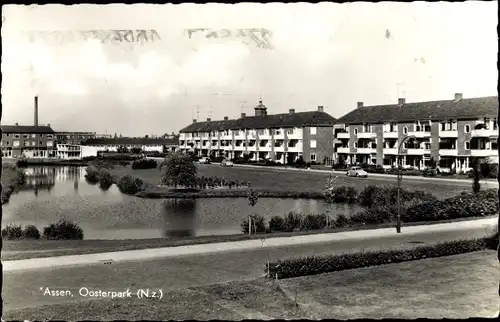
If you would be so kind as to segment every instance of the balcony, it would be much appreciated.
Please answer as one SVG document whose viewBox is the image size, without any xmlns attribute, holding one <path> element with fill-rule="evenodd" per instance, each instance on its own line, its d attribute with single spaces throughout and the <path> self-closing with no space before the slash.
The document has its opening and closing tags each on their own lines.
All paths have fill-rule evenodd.
<svg viewBox="0 0 500 322">
<path fill-rule="evenodd" d="M 278 134 L 277 135 L 275 131 L 273 136 L 275 140 L 279 139 L 283 140 L 285 137 L 284 132 L 285 131 L 281 130 L 277 133 L 280 133 Z"/>
<path fill-rule="evenodd" d="M 217 143 L 215 144 L 211 144 L 211 149 L 219 149 L 219 144 Z"/>
<path fill-rule="evenodd" d="M 244 140 L 246 139 L 246 135 L 244 131 L 240 131 L 235 133 L 234 138 L 236 140 Z"/>
<path fill-rule="evenodd" d="M 346 132 L 340 132 L 338 133 L 337 134 L 337 138 L 340 139 L 350 139 L 350 133 Z"/>
<path fill-rule="evenodd" d="M 192 139 L 196 140 L 200 140 L 201 139 L 200 135 L 197 135 L 192 137 L 194 138 Z"/>
<path fill-rule="evenodd" d="M 398 148 L 384 148 L 383 150 L 383 154 L 386 155 L 398 155 Z"/>
<path fill-rule="evenodd" d="M 228 145 L 230 146 L 224 146 L 223 149 L 225 151 L 232 151 L 233 149 L 232 150 L 232 145 Z"/>
<path fill-rule="evenodd" d="M 432 136 L 430 131 L 414 131 L 412 132 L 408 132 L 408 136 L 414 136 L 416 138 L 424 138 Z"/>
<path fill-rule="evenodd" d="M 456 130 L 440 130 L 439 133 L 439 137 L 444 138 L 457 138 L 458 136 L 458 131 Z"/>
<path fill-rule="evenodd" d="M 241 144 L 242 145 L 237 146 L 239 145 L 235 145 L 234 148 L 235 151 L 246 151 L 246 149 L 245 145 Z"/>
<path fill-rule="evenodd" d="M 399 132 L 384 132 L 383 134 L 383 138 L 391 138 L 395 139 L 399 138 Z"/>
<path fill-rule="evenodd" d="M 412 148 L 408 148 L 410 149 L 406 149 L 406 154 L 409 155 L 421 155 L 430 154 L 430 149 Z"/>
<path fill-rule="evenodd" d="M 290 140 L 295 139 L 299 140 L 303 139 L 303 131 L 301 130 L 293 130 L 295 131 L 287 132 L 287 138 Z"/>
<path fill-rule="evenodd" d="M 471 156 L 476 157 L 494 157 L 498 156 L 498 151 L 495 149 L 471 149 L 470 152 L 471 152 Z"/>
<path fill-rule="evenodd" d="M 259 145 L 258 150 L 261 151 L 268 151 L 268 152 L 272 151 L 271 145 L 269 144 L 267 144 L 263 146 Z"/>
<path fill-rule="evenodd" d="M 220 135 L 220 139 L 223 140 L 232 140 L 233 138 L 233 137 L 232 133 L 226 134 L 227 133 L 223 133 Z"/>
<path fill-rule="evenodd" d="M 252 145 L 254 146 L 249 146 L 247 147 L 247 151 L 249 151 L 253 152 L 257 151 L 257 145 Z"/>
<path fill-rule="evenodd" d="M 250 140 L 256 140 L 257 136 L 256 133 L 250 132 L 248 132 L 247 135 L 247 139 Z"/>
<path fill-rule="evenodd" d="M 280 146 L 274 146 L 274 152 L 285 152 L 285 150 L 286 146 L 284 144 Z"/>
<path fill-rule="evenodd" d="M 337 153 L 346 154 L 350 154 L 351 152 L 350 153 L 350 148 L 348 147 L 340 147 L 337 149 Z"/>
<path fill-rule="evenodd" d="M 472 136 L 475 137 L 497 137 L 498 135 L 498 130 L 484 129 L 480 129 L 476 130 L 472 130 Z"/>
<path fill-rule="evenodd" d="M 264 133 L 258 133 L 258 135 L 259 139 L 270 140 L 271 138 L 271 136 L 269 132 L 267 131 L 262 132 Z"/>
<path fill-rule="evenodd" d="M 366 147 L 367 148 L 362 147 L 361 148 L 357 148 L 356 151 L 357 154 L 369 154 L 376 153 L 376 148 L 372 148 Z"/>
<path fill-rule="evenodd" d="M 440 149 L 439 151 L 439 155 L 442 156 L 458 156 L 458 150 L 456 149 Z"/>
<path fill-rule="evenodd" d="M 302 144 L 297 144 L 294 146 L 288 146 L 288 152 L 303 152 L 303 148 Z"/>
<path fill-rule="evenodd" d="M 359 139 L 375 139 L 377 136 L 375 132 L 358 132 L 357 137 Z"/>
</svg>

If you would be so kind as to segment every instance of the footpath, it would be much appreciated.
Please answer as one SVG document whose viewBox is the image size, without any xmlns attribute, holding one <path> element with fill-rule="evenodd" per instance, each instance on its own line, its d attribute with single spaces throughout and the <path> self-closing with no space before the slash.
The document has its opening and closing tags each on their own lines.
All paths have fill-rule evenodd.
<svg viewBox="0 0 500 322">
<path fill-rule="evenodd" d="M 396 233 L 396 228 L 388 228 L 368 230 L 307 235 L 288 237 L 266 238 L 259 239 L 230 242 L 203 244 L 123 251 L 89 254 L 36 258 L 8 261 L 3 261 L 3 272 L 10 272 L 37 269 L 87 265 L 101 264 L 130 261 L 140 261 L 185 256 L 249 251 L 259 249 L 290 248 L 309 245 L 335 245 L 339 246 L 343 243 L 359 244 L 363 243 L 367 245 L 380 243 L 381 240 L 390 238 L 403 240 L 409 236 L 425 236 L 426 242 L 429 238 L 434 241 L 439 242 L 466 238 L 483 237 L 492 232 L 497 225 L 497 218 L 489 218 L 449 223 L 403 227 L 400 234 Z"/>
</svg>

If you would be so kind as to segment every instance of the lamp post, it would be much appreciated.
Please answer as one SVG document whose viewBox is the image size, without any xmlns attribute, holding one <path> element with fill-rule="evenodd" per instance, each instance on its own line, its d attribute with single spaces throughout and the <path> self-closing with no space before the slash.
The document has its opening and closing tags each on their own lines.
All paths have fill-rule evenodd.
<svg viewBox="0 0 500 322">
<path fill-rule="evenodd" d="M 400 195 L 402 176 L 401 153 L 401 149 L 403 145 L 404 142 L 410 139 L 414 139 L 416 137 L 412 135 L 409 136 L 406 136 L 400 143 L 398 147 L 398 164 L 397 185 L 397 223 L 396 230 L 397 228 L 397 233 L 401 233 L 401 206 Z"/>
</svg>

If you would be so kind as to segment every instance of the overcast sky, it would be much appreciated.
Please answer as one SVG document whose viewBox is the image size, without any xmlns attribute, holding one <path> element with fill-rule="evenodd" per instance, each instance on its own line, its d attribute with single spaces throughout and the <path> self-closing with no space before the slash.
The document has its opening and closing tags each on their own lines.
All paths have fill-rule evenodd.
<svg viewBox="0 0 500 322">
<path fill-rule="evenodd" d="M 451 99 L 457 91 L 468 97 L 497 95 L 497 2 L 472 1 L 463 3 L 374 3 L 318 4 L 148 5 L 3 6 L 2 100 L 3 110 L 2 124 L 33 124 L 33 95 L 39 95 L 39 122 L 49 124 L 57 131 L 90 131 L 136 135 L 170 133 L 188 125 L 194 119 L 238 117 L 242 111 L 251 114 L 261 95 L 269 113 L 285 113 L 292 107 L 297 111 L 315 110 L 321 104 L 331 116 L 339 117 L 355 108 L 357 100 L 369 105 L 395 103 L 399 95 L 410 101 Z M 76 38 L 61 45 L 48 44 L 37 38 L 35 42 L 30 42 L 25 30 L 65 30 L 128 29 L 155 29 L 162 40 L 136 45 L 103 44 Z M 273 32 L 272 49 L 263 49 L 236 39 L 211 40 L 195 33 L 190 40 L 185 30 L 191 28 L 237 29 L 242 28 L 267 28 Z"/>
</svg>

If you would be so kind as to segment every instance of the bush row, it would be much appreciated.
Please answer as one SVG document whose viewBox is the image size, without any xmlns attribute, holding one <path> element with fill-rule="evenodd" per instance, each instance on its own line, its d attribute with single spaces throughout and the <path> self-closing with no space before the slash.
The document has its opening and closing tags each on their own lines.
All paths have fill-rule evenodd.
<svg viewBox="0 0 500 322">
<path fill-rule="evenodd" d="M 383 204 L 392 205 L 397 203 L 398 197 L 398 191 L 397 187 L 391 186 L 383 186 L 369 185 L 359 191 L 353 187 L 349 186 L 332 186 L 324 191 L 325 199 L 330 202 L 345 203 L 358 203 L 364 207 L 370 207 Z M 437 199 L 430 194 L 421 190 L 409 190 L 402 188 L 400 190 L 400 200 L 403 202 L 408 202 L 412 200 L 420 200 L 424 201 Z"/>
<path fill-rule="evenodd" d="M 137 160 L 133 161 L 132 165 L 132 169 L 154 169 L 158 167 L 158 163 L 155 160 L 151 159 L 140 159 L 142 160 Z"/>
<path fill-rule="evenodd" d="M 1 204 L 7 204 L 10 200 L 11 195 L 18 190 L 21 186 L 25 184 L 26 180 L 26 175 L 25 173 L 22 169 L 14 168 L 13 169 L 9 169 L 9 171 L 16 171 L 15 175 L 14 177 L 10 179 L 8 183 L 2 187 L 1 196 Z"/>
<path fill-rule="evenodd" d="M 327 218 L 327 214 L 306 214 L 291 212 L 282 217 L 274 215 L 267 224 L 262 216 L 256 216 L 255 220 L 259 225 L 255 232 L 260 233 L 320 230 L 328 228 L 338 228 L 355 227 L 367 225 L 374 225 L 395 222 L 398 209 L 394 201 L 375 203 L 370 200 L 369 208 L 360 211 L 348 217 L 342 214 L 338 215 L 334 218 Z M 406 222 L 428 222 L 444 220 L 491 216 L 498 213 L 499 205 L 496 189 L 490 189 L 477 194 L 466 193 L 443 200 L 438 200 L 431 196 L 426 199 L 408 198 L 401 204 L 401 221 Z M 241 231 L 248 234 L 248 218 L 241 222 Z"/>
<path fill-rule="evenodd" d="M 99 183 L 100 187 L 101 188 L 105 190 L 109 189 L 114 182 L 113 178 L 111 174 L 107 169 L 103 168 L 98 168 L 94 166 L 88 166 L 86 169 L 85 179 L 90 183 L 93 184 Z"/>
<path fill-rule="evenodd" d="M 224 178 L 220 177 L 208 177 L 202 176 L 196 178 L 195 188 L 203 189 L 226 188 L 238 188 L 251 186 L 248 182 L 239 180 L 237 181 Z"/>
<path fill-rule="evenodd" d="M 45 227 L 42 234 L 35 225 L 28 225 L 23 228 L 21 225 L 7 225 L 1 232 L 2 239 L 12 240 L 21 239 L 38 239 L 43 238 L 49 240 L 82 240 L 84 236 L 83 229 L 73 222 L 63 219 L 62 219 L 57 222 Z"/>
<path fill-rule="evenodd" d="M 402 250 L 389 250 L 373 252 L 361 252 L 346 254 L 322 256 L 312 256 L 271 262 L 266 268 L 269 277 L 281 279 L 311 275 L 365 267 L 376 266 L 393 263 L 397 263 L 428 258 L 432 258 L 484 250 L 492 245 L 490 238 L 483 238 L 481 239 L 472 239 L 446 242 L 416 247 L 417 248 Z"/>
</svg>

